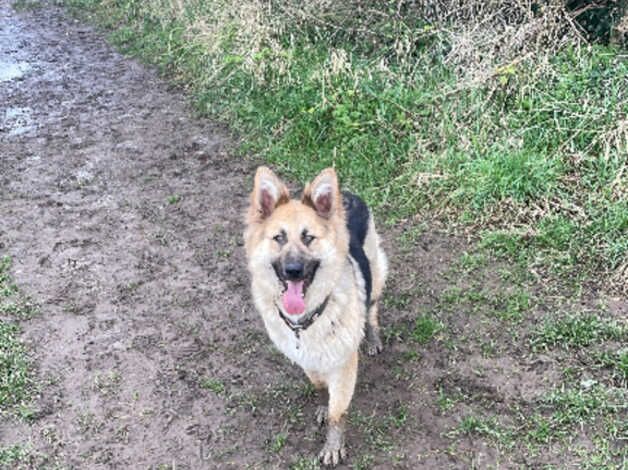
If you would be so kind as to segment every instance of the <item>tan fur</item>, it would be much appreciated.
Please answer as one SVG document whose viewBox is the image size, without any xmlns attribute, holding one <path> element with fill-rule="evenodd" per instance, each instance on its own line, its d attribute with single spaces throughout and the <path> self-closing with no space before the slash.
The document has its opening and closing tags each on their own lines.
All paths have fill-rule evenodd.
<svg viewBox="0 0 628 470">
<path fill-rule="evenodd" d="M 325 464 L 336 464 L 344 455 L 344 416 L 351 401 L 357 376 L 359 347 L 364 335 L 367 313 L 363 280 L 358 268 L 348 255 L 349 238 L 341 196 L 335 171 L 330 168 L 322 171 L 304 190 L 302 200 L 289 199 L 287 188 L 273 172 L 264 166 L 257 171 L 246 222 L 247 226 L 244 234 L 253 299 L 271 339 L 284 354 L 303 368 L 308 377 L 317 389 L 327 388 L 329 393 L 327 441 L 320 456 Z M 285 255 L 296 254 L 320 261 L 318 269 L 304 295 L 306 309 L 303 316 L 329 299 L 323 314 L 297 336 L 286 324 L 279 314 L 284 287 L 271 264 Z M 364 249 L 370 262 L 372 274 L 372 299 L 376 302 L 382 292 L 387 272 L 387 263 L 371 217 Z M 368 314 L 368 322 L 373 331 L 378 331 L 377 307 L 375 302 Z M 304 230 L 316 237 L 308 246 L 301 239 Z M 287 235 L 287 242 L 282 245 L 273 238 L 282 231 Z"/>
</svg>

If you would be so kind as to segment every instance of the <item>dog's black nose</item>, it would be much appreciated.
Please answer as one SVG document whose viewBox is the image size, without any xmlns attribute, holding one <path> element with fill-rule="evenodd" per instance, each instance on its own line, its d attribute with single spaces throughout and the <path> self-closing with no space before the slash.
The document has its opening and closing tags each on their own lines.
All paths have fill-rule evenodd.
<svg viewBox="0 0 628 470">
<path fill-rule="evenodd" d="M 285 263 L 284 268 L 285 274 L 287 279 L 292 280 L 301 280 L 304 276 L 304 264 L 299 261 L 289 261 Z"/>
</svg>

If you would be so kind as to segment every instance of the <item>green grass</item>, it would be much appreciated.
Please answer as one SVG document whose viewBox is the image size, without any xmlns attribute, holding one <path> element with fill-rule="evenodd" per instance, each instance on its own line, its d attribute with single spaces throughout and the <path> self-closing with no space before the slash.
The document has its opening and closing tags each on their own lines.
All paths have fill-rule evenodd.
<svg viewBox="0 0 628 470">
<path fill-rule="evenodd" d="M 456 404 L 464 399 L 464 395 L 460 392 L 452 393 L 454 392 L 446 393 L 441 386 L 438 391 L 438 398 L 436 403 L 439 409 L 443 414 L 449 411 L 454 408 Z"/>
<path fill-rule="evenodd" d="M 30 371 L 30 366 L 26 350 L 23 344 L 20 340 L 20 330 L 17 325 L 4 321 L 0 321 L 0 410 L 5 410 L 14 405 L 21 403 L 29 397 L 29 388 L 31 384 Z"/>
<path fill-rule="evenodd" d="M 12 7 L 18 11 L 22 11 L 35 10 L 42 8 L 42 2 L 39 0 L 17 0 L 12 3 Z"/>
<path fill-rule="evenodd" d="M 626 347 L 618 351 L 606 351 L 595 354 L 594 360 L 596 364 L 602 367 L 611 369 L 613 376 L 626 386 L 628 386 L 628 348 Z"/>
<path fill-rule="evenodd" d="M 200 381 L 200 387 L 211 391 L 219 395 L 224 393 L 226 388 L 223 382 L 217 379 L 205 378 Z"/>
<path fill-rule="evenodd" d="M 566 426 L 583 423 L 598 415 L 602 414 L 619 412 L 623 408 L 625 411 L 626 405 L 618 401 L 619 395 L 600 386 L 594 385 L 587 389 L 572 389 L 566 388 L 554 391 L 542 400 L 541 408 L 548 408 L 552 410 L 549 420 L 550 426 L 559 429 L 564 429 Z"/>
<path fill-rule="evenodd" d="M 529 293 L 524 290 L 518 289 L 511 293 L 501 295 L 499 299 L 498 305 L 493 314 L 502 320 L 515 322 L 523 320 L 526 314 L 531 309 L 531 298 Z"/>
<path fill-rule="evenodd" d="M 607 460 L 610 468 L 616 468 L 612 462 L 618 463 L 617 450 L 610 450 L 616 445 L 611 443 L 621 439 L 621 433 L 625 432 L 626 394 L 625 388 L 607 388 L 592 381 L 585 388 L 582 384 L 578 387 L 564 387 L 552 391 L 542 398 L 539 403 L 537 409 L 542 414 L 536 414 L 524 421 L 521 427 L 527 430 L 522 437 L 531 445 L 547 445 L 553 442 L 569 442 L 574 438 L 574 434 L 579 429 L 587 428 L 587 433 L 596 442 L 593 450 L 589 449 L 589 455 L 584 455 L 583 464 L 597 460 Z"/>
<path fill-rule="evenodd" d="M 172 195 L 167 198 L 167 202 L 171 205 L 172 205 L 176 204 L 181 201 L 181 196 L 179 195 Z"/>
<path fill-rule="evenodd" d="M 495 441 L 503 445 L 511 445 L 514 438 L 513 431 L 499 424 L 495 417 L 485 418 L 474 415 L 468 415 L 463 417 L 458 426 L 453 430 L 448 433 L 448 437 L 456 437 L 460 435 L 472 435 L 484 437 Z"/>
<path fill-rule="evenodd" d="M 12 445 L 14 446 L 0 448 L 0 468 L 18 468 L 16 465 L 25 463 L 29 458 L 31 454 L 30 449 L 20 445 Z"/>
<path fill-rule="evenodd" d="M 14 319 L 27 319 L 37 314 L 37 309 L 32 300 L 22 293 L 12 279 L 10 274 L 10 270 L 12 265 L 11 257 L 5 256 L 0 259 L 0 317 L 6 317 Z"/>
<path fill-rule="evenodd" d="M 588 387 L 571 388 L 564 386 L 540 397 L 535 407 L 535 412 L 530 414 L 515 414 L 515 424 L 507 425 L 500 424 L 495 416 L 485 417 L 474 414 L 464 415 L 458 425 L 446 434 L 450 438 L 456 438 L 462 435 L 484 437 L 502 446 L 510 447 L 516 444 L 526 442 L 532 451 L 540 446 L 568 439 L 572 436 L 574 430 L 585 425 L 598 430 L 593 432 L 597 439 L 614 439 L 620 433 L 623 425 L 621 417 L 626 411 L 626 391 L 618 388 L 607 388 L 597 384 L 592 384 Z M 447 410 L 454 406 L 441 392 L 442 411 Z M 593 425 L 598 418 L 605 420 L 601 429 Z"/>
<path fill-rule="evenodd" d="M 0 410 L 17 409 L 19 414 L 24 414 L 25 404 L 29 399 L 32 382 L 30 370 L 30 364 L 26 349 L 20 338 L 21 330 L 15 320 L 29 318 L 35 313 L 35 309 L 30 300 L 25 297 L 13 281 L 10 274 L 11 259 L 6 256 L 0 259 Z M 20 408 L 23 412 L 19 412 Z"/>
<path fill-rule="evenodd" d="M 542 326 L 533 333 L 530 341 L 531 347 L 535 350 L 552 348 L 556 347 L 567 348 L 582 347 L 611 340 L 621 341 L 625 343 L 628 339 L 628 327 L 614 320 L 606 319 L 594 314 L 584 313 L 586 314 L 573 314 L 558 318 L 552 315 L 545 320 Z"/>
<path fill-rule="evenodd" d="M 278 453 L 282 450 L 286 443 L 287 437 L 288 436 L 284 433 L 279 433 L 271 440 L 268 446 L 268 450 L 273 453 Z"/>
<path fill-rule="evenodd" d="M 484 254 L 480 253 L 472 253 L 464 252 L 461 256 L 457 263 L 460 268 L 465 272 L 470 272 L 486 266 L 487 262 L 487 258 Z"/>
<path fill-rule="evenodd" d="M 200 113 L 222 119 L 247 136 L 242 151 L 261 155 L 284 175 L 304 182 L 325 166 L 334 165 L 347 186 L 361 193 L 371 205 L 395 221 L 425 210 L 491 230 L 500 225 L 507 253 L 518 258 L 524 253 L 559 273 L 576 270 L 608 273 L 617 268 L 628 252 L 628 208 L 620 176 L 626 171 L 625 146 L 618 126 L 628 107 L 623 91 L 628 67 L 614 48 L 600 47 L 565 49 L 551 57 L 540 75 L 533 62 L 506 67 L 489 82 L 474 88 L 460 87 L 455 74 L 435 51 L 441 50 L 436 42 L 422 44 L 410 68 L 389 63 L 385 71 L 374 66 L 381 58 L 378 51 L 324 30 L 291 29 L 289 22 L 273 36 L 275 46 L 261 46 L 253 55 L 245 44 L 257 47 L 254 31 L 242 30 L 236 18 L 222 15 L 223 3 L 189 4 L 171 14 L 155 1 L 123 0 L 114 4 L 96 0 L 66 0 L 76 10 L 96 14 L 102 24 L 111 29 L 111 38 L 122 50 L 157 65 L 170 76 L 188 86 Z M 196 32 L 196 20 L 209 22 L 213 40 L 205 43 Z"/>
<path fill-rule="evenodd" d="M 318 470 L 321 468 L 317 458 L 306 458 L 302 457 L 298 459 L 293 463 L 289 466 L 290 470 Z"/>
<path fill-rule="evenodd" d="M 492 289 L 485 289 L 449 287 L 443 292 L 440 298 L 440 303 L 443 310 L 451 312 L 461 308 L 473 313 L 480 312 L 487 316 L 496 318 L 505 322 L 518 323 L 525 319 L 533 307 L 534 299 L 532 295 L 522 287 L 512 288 L 505 282 L 503 286 L 499 285 Z M 473 283 L 480 284 L 475 279 Z"/>
<path fill-rule="evenodd" d="M 438 332 L 439 332 L 443 329 L 443 325 L 437 320 L 429 316 L 424 315 L 419 317 L 415 321 L 414 327 L 411 332 L 411 336 L 413 340 L 421 344 L 425 344 L 432 340 Z"/>
<path fill-rule="evenodd" d="M 393 424 L 393 420 L 386 416 L 370 415 L 366 415 L 358 410 L 353 410 L 349 415 L 348 420 L 351 426 L 360 431 L 368 447 L 374 450 L 376 449 L 380 451 L 389 452 L 396 446 L 391 435 L 391 431 Z"/>
</svg>

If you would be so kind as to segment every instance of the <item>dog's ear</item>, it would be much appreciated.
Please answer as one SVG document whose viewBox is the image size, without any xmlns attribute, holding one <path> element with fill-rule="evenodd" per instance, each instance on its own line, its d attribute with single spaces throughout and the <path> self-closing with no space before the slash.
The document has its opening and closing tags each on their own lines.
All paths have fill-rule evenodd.
<svg viewBox="0 0 628 470">
<path fill-rule="evenodd" d="M 331 167 L 325 169 L 309 184 L 305 187 L 302 198 L 303 203 L 310 206 L 322 217 L 327 219 L 331 218 L 334 214 L 342 214 L 342 201 L 337 176 L 335 170 Z"/>
<path fill-rule="evenodd" d="M 254 181 L 254 188 L 251 197 L 251 202 L 249 212 L 249 222 L 261 222 L 270 216 L 277 206 L 289 201 L 289 191 L 283 182 L 267 167 L 262 166 L 257 169 Z"/>
</svg>

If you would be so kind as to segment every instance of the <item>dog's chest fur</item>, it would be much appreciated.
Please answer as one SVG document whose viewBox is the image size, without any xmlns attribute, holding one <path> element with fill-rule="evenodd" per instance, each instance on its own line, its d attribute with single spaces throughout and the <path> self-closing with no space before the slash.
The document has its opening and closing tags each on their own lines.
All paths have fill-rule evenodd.
<svg viewBox="0 0 628 470">
<path fill-rule="evenodd" d="M 359 273 L 359 269 L 353 260 L 347 259 L 343 272 L 331 293 L 327 306 L 324 311 L 306 330 L 300 331 L 298 335 L 290 329 L 279 315 L 276 303 L 262 300 L 258 306 L 270 338 L 282 353 L 306 370 L 322 372 L 330 371 L 343 365 L 349 355 L 357 350 L 362 339 L 366 315 L 364 282 Z"/>
</svg>

